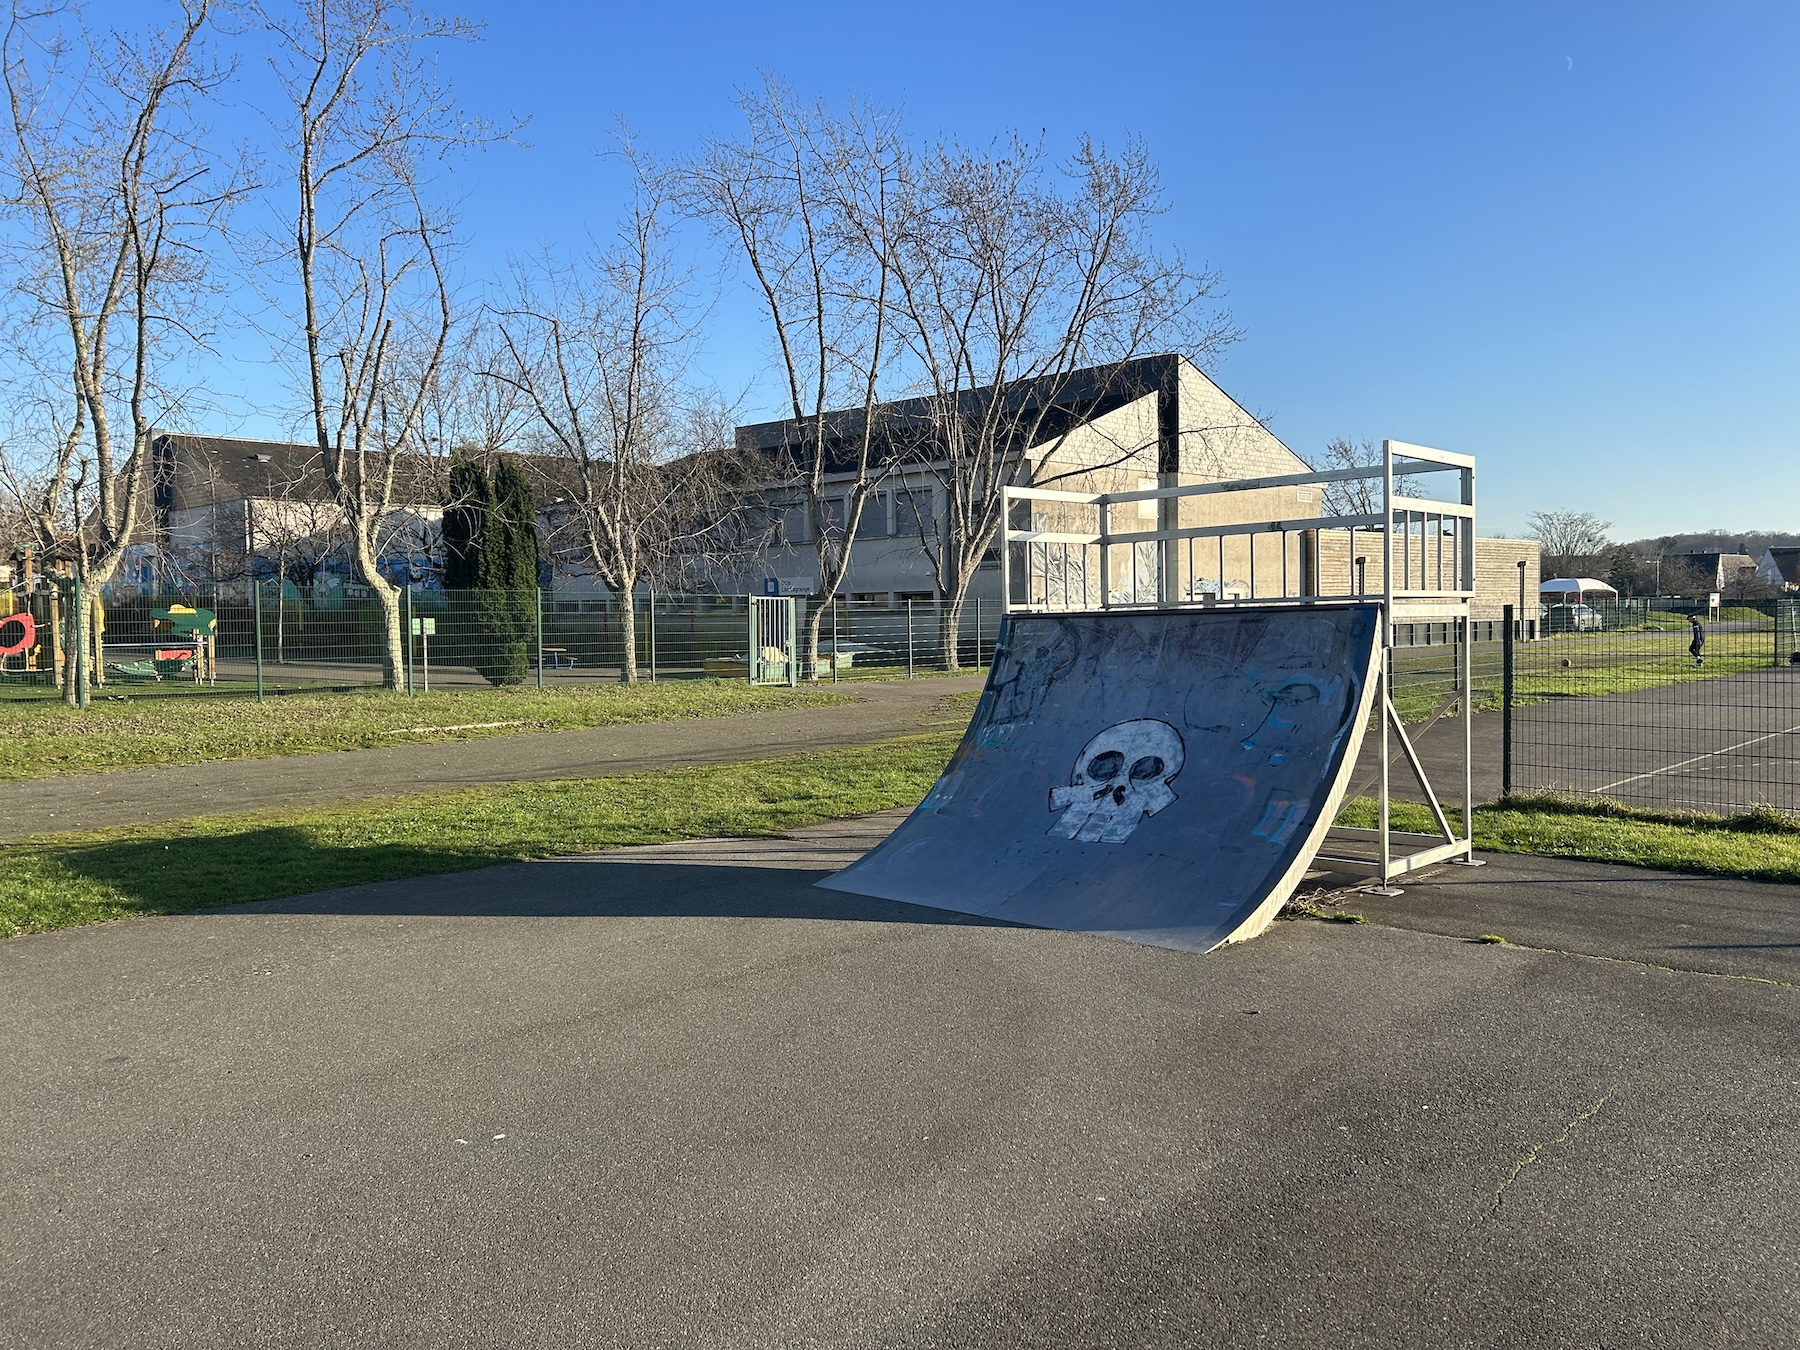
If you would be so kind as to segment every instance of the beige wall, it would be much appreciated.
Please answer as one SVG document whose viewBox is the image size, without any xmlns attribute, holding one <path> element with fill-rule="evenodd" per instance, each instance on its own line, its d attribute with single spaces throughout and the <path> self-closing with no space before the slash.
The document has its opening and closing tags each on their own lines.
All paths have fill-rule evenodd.
<svg viewBox="0 0 1800 1350">
<path fill-rule="evenodd" d="M 1061 490 L 1084 492 L 1117 491 L 1135 489 L 1139 475 L 1156 473 L 1158 453 L 1157 398 L 1153 393 L 1074 428 L 1056 440 L 1036 446 L 1026 452 L 1026 458 L 1033 463 L 1032 483 Z M 1051 482 L 1071 473 L 1075 478 Z"/>
<path fill-rule="evenodd" d="M 1536 541 L 1477 537 L 1475 541 L 1475 594 L 1470 606 L 1472 619 L 1500 619 L 1505 605 L 1518 603 L 1519 585 L 1518 561 L 1524 560 L 1527 611 L 1521 618 L 1536 618 L 1535 604 L 1539 579 L 1539 545 Z M 1332 530 L 1321 534 L 1319 549 L 1322 592 L 1339 592 L 1346 587 L 1352 555 L 1366 558 L 1362 577 L 1367 594 L 1378 595 L 1384 590 L 1381 536 L 1377 533 L 1357 534 L 1353 553 L 1349 533 Z M 1446 553 L 1446 576 L 1450 563 Z"/>
<path fill-rule="evenodd" d="M 1536 603 L 1541 576 L 1540 547 L 1538 541 L 1478 537 L 1475 542 L 1476 570 L 1476 594 L 1472 606 L 1474 619 L 1498 619 L 1503 617 L 1503 607 L 1508 604 L 1518 605 L 1519 585 L 1518 561 L 1525 561 L 1525 583 L 1526 611 L 1514 617 L 1535 620 L 1537 616 Z"/>
<path fill-rule="evenodd" d="M 1240 405 L 1189 362 L 1182 361 L 1179 383 L 1178 414 L 1181 471 L 1184 481 L 1205 482 L 1308 472 L 1311 467 Z"/>
</svg>

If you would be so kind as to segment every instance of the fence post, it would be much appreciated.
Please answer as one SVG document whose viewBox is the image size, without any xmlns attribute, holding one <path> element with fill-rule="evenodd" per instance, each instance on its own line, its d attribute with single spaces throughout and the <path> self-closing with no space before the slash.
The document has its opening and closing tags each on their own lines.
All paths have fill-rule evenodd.
<svg viewBox="0 0 1800 1350">
<path fill-rule="evenodd" d="M 74 677 L 76 681 L 76 707 L 85 711 L 89 705 L 88 672 L 89 658 L 90 628 L 80 572 L 78 570 L 73 577 L 73 633 Z"/>
<path fill-rule="evenodd" d="M 839 677 L 838 673 L 839 661 L 839 603 L 838 598 L 834 596 L 832 600 L 832 653 L 831 657 L 832 675 L 832 683 L 837 684 Z"/>
<path fill-rule="evenodd" d="M 253 580 L 251 584 L 253 603 L 253 623 L 255 639 L 256 698 L 259 703 L 264 702 L 264 663 L 262 621 L 261 581 Z M 281 597 L 278 591 L 277 601 L 279 606 Z"/>
<path fill-rule="evenodd" d="M 655 612 L 655 595 L 653 583 L 648 587 L 647 606 L 647 614 L 650 672 L 651 683 L 656 683 L 658 678 L 657 663 L 657 642 Z"/>
<path fill-rule="evenodd" d="M 1511 604 L 1504 607 L 1503 643 L 1502 732 L 1502 799 L 1510 797 L 1512 792 L 1513 730 L 1515 622 L 1515 610 Z"/>
<path fill-rule="evenodd" d="M 983 665 L 982 654 L 983 606 L 982 599 L 978 596 L 976 602 L 975 662 L 978 668 Z"/>
<path fill-rule="evenodd" d="M 404 682 L 405 693 L 409 698 L 414 696 L 414 659 L 412 594 L 410 584 L 403 588 L 403 615 L 402 619 L 403 639 L 405 643 Z"/>
<path fill-rule="evenodd" d="M 539 689 L 544 688 L 543 639 L 543 598 L 542 587 L 534 588 L 535 602 L 536 684 Z"/>
<path fill-rule="evenodd" d="M 915 665 L 913 615 L 913 600 L 909 598 L 907 602 L 907 637 L 908 659 L 908 679 L 914 678 Z"/>
</svg>

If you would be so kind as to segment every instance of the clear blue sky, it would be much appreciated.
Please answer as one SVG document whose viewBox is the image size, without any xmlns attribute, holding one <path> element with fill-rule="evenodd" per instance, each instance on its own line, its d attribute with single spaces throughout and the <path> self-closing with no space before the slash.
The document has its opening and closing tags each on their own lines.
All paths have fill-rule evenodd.
<svg viewBox="0 0 1800 1350">
<path fill-rule="evenodd" d="M 1615 523 L 1615 538 L 1706 527 L 1800 529 L 1800 7 L 1792 4 L 1176 4 L 642 5 L 466 0 L 464 12 L 488 25 L 484 43 L 446 58 L 466 102 L 482 111 L 530 116 L 529 147 L 496 149 L 461 167 L 471 282 L 498 273 L 509 256 L 605 230 L 617 206 L 618 176 L 597 155 L 614 114 L 627 116 L 651 150 L 675 154 L 735 125 L 732 92 L 767 68 L 808 94 L 903 103 L 914 131 L 977 140 L 1018 125 L 1064 148 L 1083 130 L 1112 141 L 1139 133 L 1162 163 L 1170 205 L 1163 238 L 1221 270 L 1243 337 L 1216 368 L 1219 381 L 1304 456 L 1335 435 L 1416 440 L 1481 456 L 1483 531 L 1518 533 L 1534 508 L 1590 509 Z M 706 370 L 728 389 L 755 384 L 768 358 L 752 307 L 734 290 L 720 304 Z M 241 429 L 280 435 L 285 429 L 246 414 Z M 776 415 L 774 400 L 752 398 L 746 416 Z"/>
</svg>

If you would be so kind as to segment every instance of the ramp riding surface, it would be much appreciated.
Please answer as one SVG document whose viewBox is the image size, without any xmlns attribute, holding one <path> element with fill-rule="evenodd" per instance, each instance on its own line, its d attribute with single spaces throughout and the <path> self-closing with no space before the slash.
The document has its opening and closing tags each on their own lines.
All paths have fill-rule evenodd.
<svg viewBox="0 0 1800 1350">
<path fill-rule="evenodd" d="M 987 685 L 964 740 L 938 783 L 902 826 L 861 860 L 819 884 L 832 889 L 1053 928 L 1199 951 L 1261 932 L 1298 882 L 1331 824 L 1356 757 L 1372 699 L 1379 610 L 1371 604 L 1145 614 L 1012 615 L 1004 622 Z"/>
</svg>

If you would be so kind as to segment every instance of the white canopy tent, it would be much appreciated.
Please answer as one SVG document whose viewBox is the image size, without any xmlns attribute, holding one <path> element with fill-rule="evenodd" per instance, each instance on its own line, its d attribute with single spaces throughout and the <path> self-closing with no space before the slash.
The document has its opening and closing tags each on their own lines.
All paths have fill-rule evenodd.
<svg viewBox="0 0 1800 1350">
<path fill-rule="evenodd" d="M 1603 581 L 1592 578 L 1558 578 L 1542 582 L 1539 588 L 1540 598 L 1552 603 L 1580 602 L 1589 593 L 1616 598 L 1617 592 L 1615 588 Z"/>
</svg>

